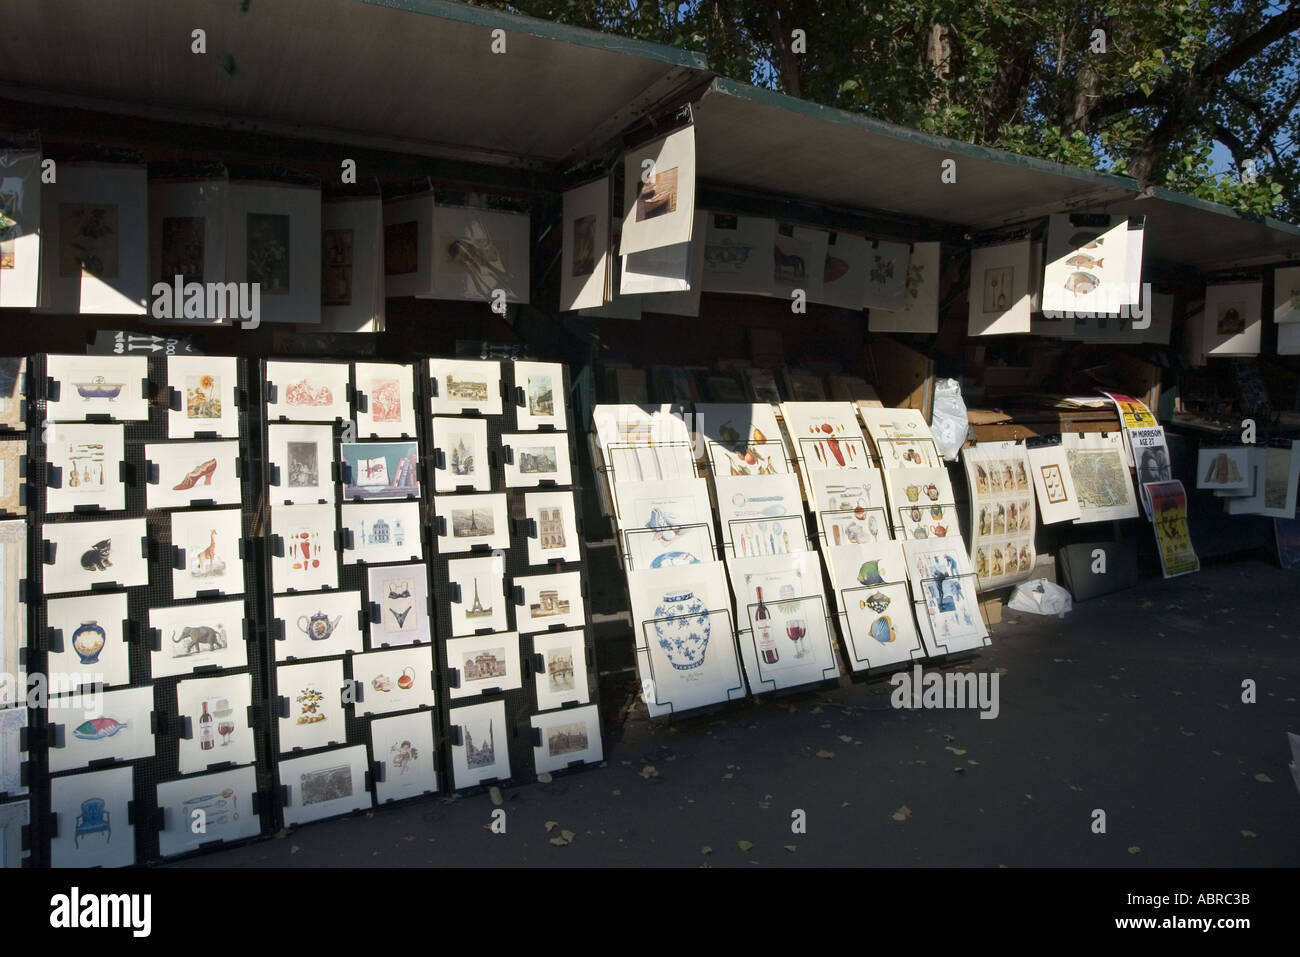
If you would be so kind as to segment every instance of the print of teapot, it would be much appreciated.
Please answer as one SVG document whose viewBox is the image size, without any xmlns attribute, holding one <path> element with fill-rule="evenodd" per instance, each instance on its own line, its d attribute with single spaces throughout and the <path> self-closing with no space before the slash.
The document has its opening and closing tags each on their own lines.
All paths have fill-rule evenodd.
<svg viewBox="0 0 1300 957">
<path fill-rule="evenodd" d="M 309 617 L 304 615 L 298 618 L 297 625 L 302 632 L 312 641 L 319 641 L 328 639 L 341 620 L 341 615 L 336 617 L 331 621 L 326 613 L 319 611 Z"/>
</svg>

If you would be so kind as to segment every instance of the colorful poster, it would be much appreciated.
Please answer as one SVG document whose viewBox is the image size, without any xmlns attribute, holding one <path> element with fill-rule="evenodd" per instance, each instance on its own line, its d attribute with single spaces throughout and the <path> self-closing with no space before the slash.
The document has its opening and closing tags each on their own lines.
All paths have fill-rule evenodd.
<svg viewBox="0 0 1300 957">
<path fill-rule="evenodd" d="M 1144 490 L 1151 502 L 1153 511 L 1153 527 L 1160 555 L 1164 577 L 1168 578 L 1199 571 L 1200 565 L 1191 542 L 1187 522 L 1187 497 L 1182 483 L 1176 480 L 1165 482 L 1146 483 Z"/>
<path fill-rule="evenodd" d="M 988 443 L 963 450 L 973 517 L 970 548 L 971 559 L 982 591 L 1026 580 L 1034 568 L 1036 556 L 1034 546 L 1035 524 L 1034 487 L 1031 478 L 1031 466 L 1023 443 Z"/>
</svg>

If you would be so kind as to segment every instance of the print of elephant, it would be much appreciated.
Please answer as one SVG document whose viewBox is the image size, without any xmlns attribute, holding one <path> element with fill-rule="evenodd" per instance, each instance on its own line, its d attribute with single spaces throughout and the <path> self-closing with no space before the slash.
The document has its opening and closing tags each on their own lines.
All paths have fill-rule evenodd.
<svg viewBox="0 0 1300 957">
<path fill-rule="evenodd" d="M 172 640 L 174 644 L 184 643 L 180 649 L 174 649 L 173 657 L 183 657 L 199 653 L 203 650 L 203 646 L 207 645 L 209 651 L 215 651 L 226 648 L 228 644 L 225 628 L 220 626 L 216 629 L 206 626 L 188 626 L 183 628 L 179 636 L 174 636 Z"/>
</svg>

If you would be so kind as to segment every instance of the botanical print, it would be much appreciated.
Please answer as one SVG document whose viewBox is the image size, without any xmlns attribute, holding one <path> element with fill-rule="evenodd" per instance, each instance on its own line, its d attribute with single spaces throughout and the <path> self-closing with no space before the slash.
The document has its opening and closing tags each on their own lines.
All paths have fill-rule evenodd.
<svg viewBox="0 0 1300 957">
<path fill-rule="evenodd" d="M 148 624 L 151 637 L 150 674 L 155 678 L 186 674 L 215 667 L 230 669 L 242 667 L 247 663 L 246 609 L 243 599 L 185 605 L 174 605 L 150 609 Z"/>
<path fill-rule="evenodd" d="M 1134 517 L 1138 514 L 1137 498 L 1134 494 L 1129 470 L 1124 457 L 1122 433 L 1063 433 L 1062 438 L 1066 451 L 1066 459 L 1081 511 L 1080 523 L 1117 520 Z"/>
<path fill-rule="evenodd" d="M 99 695 L 75 694 L 68 697 L 54 697 L 49 700 L 47 714 L 49 725 L 61 725 L 61 744 L 55 743 L 48 749 L 49 772 L 56 773 L 76 769 L 104 759 L 123 761 L 152 756 L 155 752 L 155 739 L 151 725 L 151 714 L 154 709 L 154 692 L 152 686 L 106 691 Z"/>
<path fill-rule="evenodd" d="M 221 419 L 222 409 L 220 387 L 220 377 L 212 375 L 185 376 L 185 413 L 188 419 Z"/>
<path fill-rule="evenodd" d="M 177 713 L 188 726 L 179 738 L 179 770 L 182 775 L 204 771 L 214 764 L 251 764 L 255 759 L 254 729 L 249 720 L 249 713 L 252 703 L 252 678 L 247 673 L 217 677 L 182 680 L 176 686 Z"/>
<path fill-rule="evenodd" d="M 707 444 L 711 466 L 715 475 L 745 476 L 789 473 L 790 467 L 780 429 L 770 406 L 763 404 L 696 404 L 697 428 L 701 431 Z"/>
<path fill-rule="evenodd" d="M 243 570 L 241 513 L 238 508 L 213 511 L 176 512 L 171 515 L 172 546 L 183 550 L 184 568 L 173 568 L 173 599 L 197 597 L 203 593 L 242 594 L 245 588 Z"/>
<path fill-rule="evenodd" d="M 205 243 L 205 218 L 200 216 L 163 216 L 162 221 L 162 230 L 160 270 L 154 280 L 172 284 L 178 275 L 182 277 L 182 282 L 187 284 L 193 282 L 202 283 L 204 279 Z"/>
<path fill-rule="evenodd" d="M 85 421 L 88 415 L 106 415 L 113 421 L 147 420 L 149 416 L 149 400 L 144 394 L 144 383 L 149 377 L 147 359 L 139 356 L 70 356 L 48 355 L 46 359 L 46 375 L 57 383 L 57 397 L 46 400 L 46 419 L 51 422 L 68 422 Z"/>
<path fill-rule="evenodd" d="M 882 309 L 897 310 L 904 306 L 907 294 L 907 284 L 909 277 L 909 265 L 913 260 L 913 249 L 907 244 L 879 241 L 873 241 L 868 254 L 866 281 L 861 304 L 873 310 Z"/>
<path fill-rule="evenodd" d="M 560 708 L 569 703 L 584 703 L 589 700 L 586 649 L 583 630 L 537 634 L 532 640 L 533 653 L 542 657 L 543 669 L 534 673 L 534 686 L 539 710 L 544 711 Z"/>
<path fill-rule="evenodd" d="M 513 689 L 521 687 L 521 672 L 518 634 L 511 632 L 450 639 L 446 643 L 447 665 L 457 673 L 451 677 L 450 695 L 453 699 Z"/>
<path fill-rule="evenodd" d="M 531 718 L 532 726 L 542 743 L 534 748 L 534 769 L 541 774 L 564 769 L 574 764 L 587 764 L 601 761 L 603 756 L 598 707 L 593 705 L 545 715 L 536 715 Z"/>
<path fill-rule="evenodd" d="M 345 741 L 344 710 L 341 696 L 344 680 L 341 658 L 305 664 L 279 665 L 276 669 L 276 686 L 281 700 L 288 698 L 288 717 L 282 709 L 278 720 L 280 753 L 288 753 L 296 748 L 309 749 Z"/>
<path fill-rule="evenodd" d="M 340 510 L 342 527 L 347 529 L 349 540 L 343 552 L 344 564 L 388 562 L 418 559 L 422 554 L 420 508 L 419 502 L 386 502 L 370 504 L 344 504 Z"/>
<path fill-rule="evenodd" d="M 637 194 L 636 211 L 636 221 L 640 222 L 677 211 L 677 191 L 678 169 L 674 167 L 670 169 L 654 173 L 648 180 L 643 182 Z"/>
<path fill-rule="evenodd" d="M 265 377 L 269 385 L 267 408 L 268 419 L 273 422 L 279 419 L 313 422 L 333 422 L 337 419 L 351 419 L 348 398 L 349 365 L 342 363 L 316 363 L 267 361 Z"/>
<path fill-rule="evenodd" d="M 408 365 L 357 363 L 354 365 L 357 391 L 356 432 L 359 437 L 410 438 L 415 436 L 414 409 L 412 405 L 413 385 L 413 367 Z"/>
<path fill-rule="evenodd" d="M 117 279 L 119 270 L 119 243 L 118 206 L 114 204 L 59 203 L 59 276 L 66 278 L 89 276 L 101 279 Z"/>
<path fill-rule="evenodd" d="M 481 418 L 434 417 L 433 422 L 434 443 L 440 454 L 435 460 L 435 489 L 440 492 L 462 490 L 491 491 L 492 478 L 488 452 L 487 421 Z"/>
<path fill-rule="evenodd" d="M 173 438 L 187 438 L 210 434 L 225 438 L 237 438 L 239 434 L 238 411 L 235 406 L 238 360 L 232 357 L 170 356 L 167 360 L 168 387 L 180 398 L 180 408 L 171 407 L 168 412 L 168 437 Z"/>
<path fill-rule="evenodd" d="M 1152 504 L 1153 524 L 1164 577 L 1167 578 L 1198 571 L 1201 567 L 1190 538 L 1187 523 L 1187 498 L 1181 482 L 1176 480 L 1166 482 L 1147 483 L 1144 488 Z"/>
<path fill-rule="evenodd" d="M 46 512 L 53 514 L 88 507 L 111 511 L 125 508 L 125 488 L 121 478 L 121 467 L 125 456 L 124 431 L 122 425 L 59 425 L 47 427 L 46 455 L 50 466 L 57 471 L 57 481 L 52 473 L 46 492 Z"/>
<path fill-rule="evenodd" d="M 350 306 L 352 299 L 352 279 L 354 230 L 346 228 L 322 230 L 322 279 L 321 306 Z"/>
<path fill-rule="evenodd" d="M 343 496 L 345 501 L 418 498 L 420 490 L 418 444 L 415 440 L 377 443 L 342 443 L 339 449 L 344 468 Z"/>
<path fill-rule="evenodd" d="M 352 657 L 352 673 L 354 681 L 360 683 L 361 693 L 355 705 L 358 714 L 390 713 L 436 704 L 433 680 L 434 661 L 432 647 L 428 644 L 416 647 L 371 652 Z"/>
<path fill-rule="evenodd" d="M 123 867 L 135 864 L 135 838 L 129 806 L 134 797 L 133 768 L 123 767 L 53 778 L 50 783 L 50 808 L 55 817 L 57 831 L 50 841 L 51 865 L 56 868 Z"/>
<path fill-rule="evenodd" d="M 327 592 L 276 596 L 273 600 L 273 631 L 276 660 L 309 659 L 362 651 L 363 643 L 360 616 L 362 605 L 362 593 L 355 591 Z"/>
<path fill-rule="evenodd" d="M 529 565 L 535 565 L 556 561 L 577 562 L 581 557 L 581 545 L 577 532 L 575 513 L 575 500 L 572 491 L 558 492 L 524 493 L 524 515 L 535 527 L 535 532 L 530 528 L 527 551 Z"/>
<path fill-rule="evenodd" d="M 490 780 L 507 780 L 511 775 L 508 745 L 509 730 L 506 721 L 505 704 L 502 700 L 487 703 L 463 706 L 450 709 L 448 721 L 450 727 L 460 733 L 452 738 L 452 759 L 453 785 L 457 790 Z M 497 734 L 501 735 L 500 744 L 497 743 Z"/>
<path fill-rule="evenodd" d="M 376 800 L 382 803 L 438 791 L 438 781 L 434 766 L 437 747 L 434 735 L 433 716 L 425 711 L 413 714 L 373 720 L 370 725 L 371 750 L 375 760 L 384 764 L 385 772 L 376 784 Z"/>
<path fill-rule="evenodd" d="M 500 632 L 508 629 L 507 604 L 504 595 L 505 560 L 500 556 L 452 560 L 448 562 L 448 576 L 451 587 L 451 599 L 448 603 L 452 637 L 472 634 L 484 630 Z"/>
<path fill-rule="evenodd" d="M 148 584 L 148 565 L 144 552 L 144 541 L 147 535 L 145 518 L 124 520 L 56 523 L 44 523 L 41 532 L 44 540 L 54 546 L 54 563 L 43 567 L 43 590 L 47 595 L 90 590 L 95 584 L 128 587 Z"/>
<path fill-rule="evenodd" d="M 907 570 L 901 542 L 885 542 L 878 544 L 857 544 L 827 548 L 825 554 L 835 592 L 835 600 L 844 624 L 844 634 L 853 670 L 865 670 L 922 658 L 925 654 L 915 623 L 912 602 L 907 583 Z"/>
<path fill-rule="evenodd" d="M 422 564 L 390 565 L 368 569 L 367 578 L 371 617 L 369 636 L 371 648 L 408 645 L 432 641 L 432 628 L 429 615 L 427 567 Z M 373 621 L 376 611 L 380 620 Z"/>
<path fill-rule="evenodd" d="M 336 547 L 333 505 L 271 505 L 270 520 L 274 546 L 271 561 L 271 580 L 274 593 L 294 591 L 299 592 L 338 587 L 338 556 Z"/>
<path fill-rule="evenodd" d="M 967 556 L 959 542 L 946 543 L 925 541 L 908 541 L 903 543 L 923 638 L 931 655 L 942 653 L 950 654 L 981 647 L 987 642 L 987 630 L 981 617 L 976 594 L 976 579 Z"/>
<path fill-rule="evenodd" d="M 253 809 L 253 796 L 257 790 L 256 769 L 248 766 L 157 785 L 158 806 L 163 812 L 163 825 L 159 832 L 160 855 L 169 857 L 195 850 L 214 841 L 232 842 L 254 837 L 261 833 L 261 818 Z M 202 811 L 203 830 L 197 834 L 193 832 L 193 825 Z"/>
<path fill-rule="evenodd" d="M 368 768 L 367 749 L 363 744 L 308 756 L 279 761 L 279 782 L 288 789 L 288 800 L 283 810 L 285 826 L 293 826 L 371 806 L 370 795 L 365 786 L 365 774 Z"/>
<path fill-rule="evenodd" d="M 246 274 L 249 282 L 259 283 L 261 295 L 288 295 L 290 291 L 290 219 L 289 215 L 256 213 L 248 212 L 246 216 Z"/>
<path fill-rule="evenodd" d="M 124 639 L 124 623 L 130 618 L 125 592 L 114 592 L 94 596 L 48 600 L 46 604 L 46 627 L 48 656 L 47 667 L 49 673 L 65 675 L 75 682 L 88 684 L 101 683 L 110 686 L 129 684 L 130 678 L 130 650 Z"/>
<path fill-rule="evenodd" d="M 545 631 L 555 626 L 582 627 L 585 622 L 585 607 L 582 595 L 582 581 L 580 572 L 566 572 L 555 574 L 521 577 L 513 579 L 512 586 L 523 590 L 523 602 L 515 607 L 516 627 L 520 634 Z"/>
</svg>

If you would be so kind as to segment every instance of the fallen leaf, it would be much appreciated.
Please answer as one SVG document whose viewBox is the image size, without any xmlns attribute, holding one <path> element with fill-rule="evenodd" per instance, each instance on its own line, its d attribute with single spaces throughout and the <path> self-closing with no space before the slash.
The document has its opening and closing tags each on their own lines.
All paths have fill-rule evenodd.
<svg viewBox="0 0 1300 957">
<path fill-rule="evenodd" d="M 1255 780 L 1261 783 L 1273 783 L 1271 778 L 1267 774 L 1263 773 L 1259 773 L 1255 775 Z"/>
<path fill-rule="evenodd" d="M 1140 846 L 1131 846 L 1126 850 L 1132 855 L 1139 854 L 1141 850 Z"/>
<path fill-rule="evenodd" d="M 500 806 L 503 802 L 502 794 L 499 788 L 495 786 L 492 786 L 489 791 L 490 798 L 493 805 Z"/>
<path fill-rule="evenodd" d="M 574 832 L 567 830 L 561 829 L 561 836 L 565 839 L 566 843 L 571 842 L 575 836 Z"/>
<path fill-rule="evenodd" d="M 824 759 L 830 759 L 835 757 L 834 752 L 823 749 L 817 750 L 816 757 Z"/>
<path fill-rule="evenodd" d="M 551 783 L 553 779 L 551 773 L 544 772 L 539 774 L 537 779 L 541 783 Z"/>
<path fill-rule="evenodd" d="M 748 852 L 753 847 L 752 843 L 746 840 L 741 840 L 737 842 L 738 848 L 743 852 Z"/>
<path fill-rule="evenodd" d="M 558 836 L 550 839 L 550 844 L 557 846 L 564 846 L 569 844 L 570 840 L 566 839 L 562 836 Z"/>
<path fill-rule="evenodd" d="M 646 764 L 641 770 L 640 774 L 645 779 L 657 777 L 658 773 L 656 768 L 652 765 Z"/>
<path fill-rule="evenodd" d="M 612 791 L 612 795 L 617 796 L 621 796 L 621 789 L 613 789 Z"/>
<path fill-rule="evenodd" d="M 291 855 L 298 853 L 300 849 L 297 845 L 292 845 L 290 851 Z"/>
<path fill-rule="evenodd" d="M 786 850 L 792 853 L 796 852 L 798 846 L 794 845 L 784 845 Z"/>
<path fill-rule="evenodd" d="M 968 764 L 974 766 L 978 766 L 979 762 L 973 759 L 968 759 Z"/>
<path fill-rule="evenodd" d="M 722 776 L 722 780 L 729 780 L 734 778 L 733 773 L 729 772 Z"/>
<path fill-rule="evenodd" d="M 949 746 L 945 748 L 954 754 L 954 755 L 961 756 L 967 753 L 966 749 L 958 748 Z"/>
<path fill-rule="evenodd" d="M 707 855 L 711 854 L 713 849 L 709 845 L 704 845 L 701 849 L 701 855 Z"/>
<path fill-rule="evenodd" d="M 546 821 L 545 824 L 545 828 L 548 833 L 558 826 L 558 822 L 554 821 Z"/>
<path fill-rule="evenodd" d="M 844 743 L 852 743 L 853 739 L 850 735 L 840 735 L 839 740 Z"/>
<path fill-rule="evenodd" d="M 959 766 L 953 768 L 953 771 L 957 773 L 964 773 L 966 768 Z"/>
<path fill-rule="evenodd" d="M 906 821 L 912 814 L 911 810 L 905 805 L 903 805 L 890 816 L 896 821 Z"/>
<path fill-rule="evenodd" d="M 1241 833 L 1243 837 L 1253 838 L 1257 836 L 1255 832 L 1246 829 L 1242 829 Z"/>
</svg>

